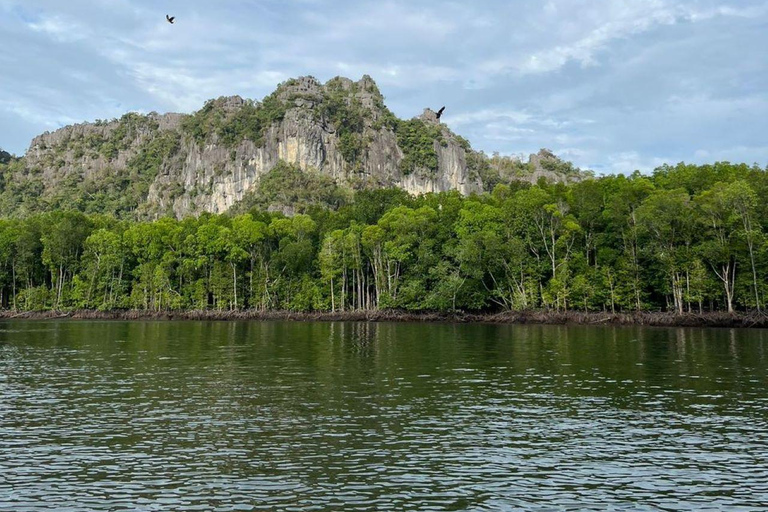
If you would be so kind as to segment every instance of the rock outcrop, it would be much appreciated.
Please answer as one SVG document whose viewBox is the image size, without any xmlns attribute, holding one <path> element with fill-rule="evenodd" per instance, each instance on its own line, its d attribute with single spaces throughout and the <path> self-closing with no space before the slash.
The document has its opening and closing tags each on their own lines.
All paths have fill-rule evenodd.
<svg viewBox="0 0 768 512">
<path fill-rule="evenodd" d="M 25 211 L 70 207 L 82 210 L 152 218 L 169 214 L 179 217 L 206 212 L 221 213 L 230 209 L 256 188 L 260 179 L 281 161 L 333 178 L 339 185 L 353 189 L 372 187 L 399 187 L 413 194 L 457 190 L 463 194 L 483 191 L 480 174 L 468 161 L 478 161 L 478 156 L 461 137 L 454 135 L 429 108 L 420 116 L 406 121 L 397 119 L 384 104 L 382 95 L 373 80 L 367 76 L 356 82 L 340 77 L 323 84 L 311 77 L 288 80 L 259 103 L 236 96 L 211 100 L 195 114 L 129 114 L 118 120 L 73 125 L 34 138 L 24 158 L 24 172 L 5 178 L 5 188 L 0 195 L 0 208 Z"/>
</svg>

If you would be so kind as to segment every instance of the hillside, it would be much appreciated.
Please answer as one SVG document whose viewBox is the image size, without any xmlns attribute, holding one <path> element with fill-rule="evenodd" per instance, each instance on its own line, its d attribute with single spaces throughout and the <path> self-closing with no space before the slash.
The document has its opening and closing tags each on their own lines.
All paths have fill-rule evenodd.
<svg viewBox="0 0 768 512">
<path fill-rule="evenodd" d="M 127 218 L 156 218 L 165 214 L 178 217 L 205 212 L 220 213 L 254 204 L 281 210 L 293 209 L 296 190 L 275 190 L 301 185 L 319 190 L 303 200 L 334 207 L 343 202 L 352 189 L 398 187 L 412 194 L 456 190 L 465 195 L 491 189 L 497 184 L 518 180 L 535 181 L 542 177 L 551 181 L 578 179 L 580 172 L 544 149 L 525 163 L 520 159 L 486 155 L 472 150 L 468 141 L 450 131 L 429 108 L 419 117 L 404 121 L 393 116 L 374 81 L 366 76 L 356 82 L 339 76 L 322 85 L 311 76 L 288 80 L 260 102 L 233 96 L 210 100 L 194 114 L 127 114 L 117 120 L 77 124 L 35 137 L 23 158 L 15 159 L 4 153 L 0 168 L 0 206 L 5 215 L 21 216 L 36 212 L 63 209 L 112 214 Z M 269 174 L 269 196 L 259 183 Z"/>
</svg>

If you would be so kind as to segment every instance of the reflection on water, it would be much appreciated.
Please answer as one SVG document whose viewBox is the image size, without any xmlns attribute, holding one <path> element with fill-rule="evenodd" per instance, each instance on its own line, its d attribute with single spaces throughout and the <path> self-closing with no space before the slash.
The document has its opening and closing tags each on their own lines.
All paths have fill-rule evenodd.
<svg viewBox="0 0 768 512">
<path fill-rule="evenodd" d="M 0 510 L 369 510 L 640 509 L 691 510 L 752 510 L 768 503 L 768 331 L 520 326 L 324 323 L 64 322 L 9 322 L 0 324 Z"/>
</svg>

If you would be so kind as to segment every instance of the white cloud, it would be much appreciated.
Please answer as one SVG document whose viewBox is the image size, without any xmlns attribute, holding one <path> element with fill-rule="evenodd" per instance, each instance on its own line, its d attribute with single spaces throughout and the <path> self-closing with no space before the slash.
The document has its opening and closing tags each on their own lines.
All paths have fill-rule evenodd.
<svg viewBox="0 0 768 512">
<path fill-rule="evenodd" d="M 615 40 L 626 39 L 662 26 L 674 25 L 683 22 L 699 22 L 722 16 L 752 17 L 765 14 L 768 9 L 766 5 L 741 8 L 722 6 L 715 8 L 702 8 L 697 1 L 688 2 L 665 0 L 648 0 L 642 1 L 612 0 L 608 1 L 573 2 L 568 4 L 548 2 L 543 9 L 543 21 L 538 24 L 538 35 L 545 43 L 543 48 L 533 48 L 528 51 L 512 52 L 482 61 L 478 67 L 483 73 L 502 74 L 512 71 L 522 74 L 536 74 L 558 71 L 571 61 L 585 67 L 600 65 L 598 54 L 603 51 Z"/>
<path fill-rule="evenodd" d="M 17 102 L 8 101 L 4 100 L 0 100 L 0 109 L 15 115 L 27 122 L 36 124 L 47 130 L 57 129 L 62 126 L 79 122 L 79 120 L 68 116 L 30 108 Z"/>
<path fill-rule="evenodd" d="M 526 123 L 532 118 L 528 113 L 517 111 L 505 111 L 488 109 L 484 109 L 479 111 L 463 113 L 449 117 L 451 126 L 459 127 L 468 124 L 480 122 L 488 122 L 496 120 L 506 120 L 512 123 Z"/>
<path fill-rule="evenodd" d="M 423 107 L 447 105 L 444 121 L 482 150 L 513 154 L 548 147 L 583 166 L 624 171 L 634 167 L 649 171 L 662 160 L 676 161 L 707 157 L 767 161 L 761 138 L 768 128 L 768 70 L 762 48 L 768 45 L 768 2 L 764 0 L 597 0 L 488 0 L 484 2 L 388 0 L 267 0 L 211 3 L 203 0 L 168 0 L 164 3 L 105 0 L 0 0 L 0 63 L 6 71 L 0 75 L 0 145 L 20 153 L 35 134 L 63 123 L 118 116 L 127 110 L 193 111 L 209 98 L 232 93 L 260 99 L 287 77 L 312 74 L 322 81 L 339 74 L 357 78 L 367 73 L 377 80 L 392 110 L 405 117 L 419 114 Z M 173 27 L 165 22 L 166 11 L 178 18 Z"/>
<path fill-rule="evenodd" d="M 612 173 L 621 173 L 628 174 L 638 170 L 648 171 L 667 163 L 675 163 L 673 158 L 665 157 L 650 157 L 641 155 L 635 151 L 629 151 L 607 155 L 607 162 L 603 164 L 593 165 L 602 171 Z"/>
<path fill-rule="evenodd" d="M 750 165 L 756 163 L 765 168 L 768 161 L 768 145 L 754 146 L 738 145 L 738 146 L 714 149 L 699 149 L 693 152 L 691 161 L 699 163 L 721 161 L 742 162 Z"/>
<path fill-rule="evenodd" d="M 61 16 L 45 17 L 35 22 L 30 22 L 28 25 L 32 30 L 47 34 L 57 41 L 62 42 L 72 42 L 86 39 L 90 36 L 89 32 L 83 26 Z"/>
</svg>

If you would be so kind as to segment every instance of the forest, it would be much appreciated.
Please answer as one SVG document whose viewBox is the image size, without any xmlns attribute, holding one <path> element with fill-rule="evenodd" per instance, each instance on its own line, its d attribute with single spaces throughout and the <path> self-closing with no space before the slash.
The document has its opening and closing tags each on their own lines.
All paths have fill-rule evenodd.
<svg viewBox="0 0 768 512">
<path fill-rule="evenodd" d="M 763 311 L 768 291 L 768 204 L 768 171 L 755 165 L 718 163 L 709 165 L 662 166 L 650 174 L 611 175 L 564 183 L 500 183 L 489 193 L 464 197 L 454 191 L 413 197 L 398 189 L 361 190 L 331 204 L 313 200 L 300 206 L 292 217 L 270 211 L 262 204 L 228 214 L 138 221 L 72 211 L 56 211 L 0 220 L 0 303 L 4 309 L 29 311 L 85 309 L 167 311 L 185 310 L 334 311 L 386 310 L 456 312 L 491 312 L 523 310 L 638 312 Z"/>
</svg>

